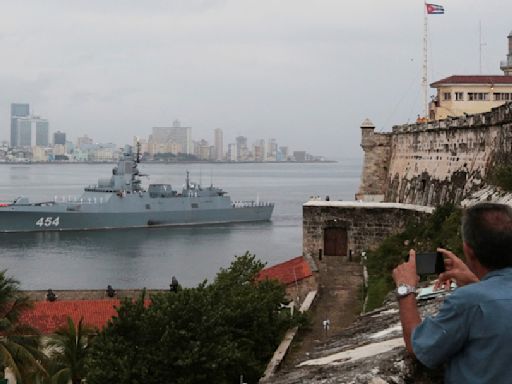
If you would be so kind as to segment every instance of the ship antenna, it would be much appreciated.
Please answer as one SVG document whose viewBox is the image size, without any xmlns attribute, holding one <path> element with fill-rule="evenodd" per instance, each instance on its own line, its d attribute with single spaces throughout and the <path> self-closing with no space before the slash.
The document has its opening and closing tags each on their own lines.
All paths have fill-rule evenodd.
<svg viewBox="0 0 512 384">
<path fill-rule="evenodd" d="M 189 172 L 187 169 L 186 174 L 186 189 L 188 190 L 190 189 L 189 185 L 190 187 L 189 180 Z"/>
</svg>

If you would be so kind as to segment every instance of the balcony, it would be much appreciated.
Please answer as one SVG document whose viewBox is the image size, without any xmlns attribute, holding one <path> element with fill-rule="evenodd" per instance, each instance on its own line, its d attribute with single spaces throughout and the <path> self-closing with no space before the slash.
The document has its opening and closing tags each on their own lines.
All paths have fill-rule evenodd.
<svg viewBox="0 0 512 384">
<path fill-rule="evenodd" d="M 500 69 L 502 69 L 502 70 L 507 67 L 512 67 L 512 56 L 510 56 L 505 60 L 500 61 Z"/>
</svg>

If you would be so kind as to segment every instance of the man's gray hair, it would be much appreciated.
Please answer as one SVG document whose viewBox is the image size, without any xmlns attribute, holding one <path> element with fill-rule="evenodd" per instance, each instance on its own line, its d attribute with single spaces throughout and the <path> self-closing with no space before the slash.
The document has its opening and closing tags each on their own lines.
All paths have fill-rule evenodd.
<svg viewBox="0 0 512 384">
<path fill-rule="evenodd" d="M 512 267 L 512 208 L 506 204 L 490 203 L 479 203 L 465 210 L 462 220 L 462 237 L 464 242 L 471 247 L 474 252 L 476 257 L 481 264 L 491 270 L 508 267 Z"/>
</svg>

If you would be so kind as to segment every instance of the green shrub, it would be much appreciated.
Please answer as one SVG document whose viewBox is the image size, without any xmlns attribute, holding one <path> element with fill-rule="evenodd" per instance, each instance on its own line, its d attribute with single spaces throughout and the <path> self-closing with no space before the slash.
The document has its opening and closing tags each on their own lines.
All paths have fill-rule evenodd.
<svg viewBox="0 0 512 384">
<path fill-rule="evenodd" d="M 407 259 L 408 252 L 412 248 L 418 252 L 427 251 L 434 251 L 438 247 L 449 249 L 459 256 L 462 256 L 462 244 L 460 234 L 460 223 L 462 210 L 450 203 L 437 208 L 430 217 L 420 222 L 411 220 L 401 233 L 386 238 L 377 249 L 367 253 L 366 265 L 368 270 L 369 281 L 368 282 L 366 310 L 371 310 L 381 305 L 385 297 L 395 286 L 391 276 L 392 270 L 399 264 Z"/>
</svg>

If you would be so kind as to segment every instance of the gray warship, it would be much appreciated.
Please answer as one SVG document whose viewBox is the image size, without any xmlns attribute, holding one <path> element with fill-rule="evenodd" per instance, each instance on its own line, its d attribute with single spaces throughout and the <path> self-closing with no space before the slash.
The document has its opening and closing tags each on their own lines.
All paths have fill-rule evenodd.
<svg viewBox="0 0 512 384">
<path fill-rule="evenodd" d="M 190 181 L 188 171 L 185 184 L 181 192 L 174 190 L 170 184 L 149 184 L 147 190 L 142 187 L 141 176 L 147 176 L 140 173 L 138 168 L 139 158 L 139 149 L 134 153 L 132 147 L 126 145 L 122 157 L 112 171 L 112 177 L 105 179 L 99 179 L 97 185 L 87 186 L 80 197 L 66 201 L 48 201 L 31 203 L 28 198 L 21 196 L 10 202 L 0 204 L 0 232 L 68 231 L 165 226 L 200 225 L 226 223 L 270 221 L 274 206 L 273 203 L 254 201 L 232 201 L 225 191 L 212 185 L 204 188 L 199 184 Z"/>
</svg>

